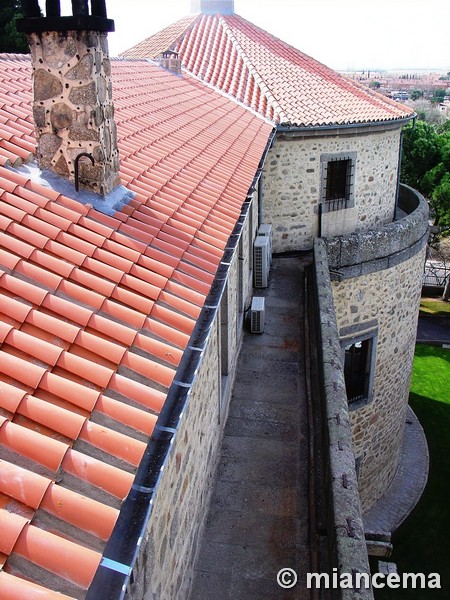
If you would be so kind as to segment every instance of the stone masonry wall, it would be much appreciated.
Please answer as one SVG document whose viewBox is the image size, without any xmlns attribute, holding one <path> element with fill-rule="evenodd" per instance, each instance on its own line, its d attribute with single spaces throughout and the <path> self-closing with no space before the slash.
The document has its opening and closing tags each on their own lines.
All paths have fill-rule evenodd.
<svg viewBox="0 0 450 600">
<path fill-rule="evenodd" d="M 274 252 L 311 249 L 318 232 L 318 204 L 320 199 L 322 170 L 320 156 L 327 153 L 356 152 L 355 181 L 354 191 L 355 207 L 323 214 L 322 235 L 336 235 L 370 229 L 392 220 L 394 211 L 399 157 L 400 128 L 389 129 L 378 126 L 368 131 L 357 131 L 351 135 L 350 130 L 337 130 L 335 135 L 293 137 L 288 138 L 278 134 L 274 147 L 270 150 L 266 163 L 264 177 L 263 220 L 273 225 L 273 238 Z"/>
<path fill-rule="evenodd" d="M 314 410 L 318 410 L 321 415 L 321 434 L 316 431 L 316 435 L 320 440 L 320 450 L 315 458 L 316 462 L 323 461 L 322 470 L 316 467 L 316 473 L 324 472 L 325 515 L 323 517 L 327 525 L 327 545 L 322 550 L 328 549 L 327 557 L 321 556 L 322 563 L 329 572 L 335 566 L 339 573 L 366 573 L 370 572 L 352 442 L 352 432 L 348 409 L 338 332 L 326 249 L 323 240 L 316 239 L 314 245 L 314 261 L 308 287 L 309 293 L 308 320 L 310 331 L 311 357 L 317 354 L 318 364 L 317 374 L 314 370 L 311 374 L 317 380 L 313 382 Z M 354 589 L 342 589 L 339 593 L 340 600 L 351 600 L 356 597 L 360 600 L 373 600 L 373 589 L 360 589 L 356 595 Z"/>
<path fill-rule="evenodd" d="M 112 95 L 111 70 L 106 33 L 92 31 L 82 32 L 62 32 L 29 33 L 29 42 L 32 56 L 34 95 L 33 109 L 38 147 L 38 161 L 41 168 L 50 170 L 74 182 L 75 170 L 75 158 L 81 153 L 88 153 L 94 158 L 94 165 L 84 157 L 79 161 L 80 186 L 102 195 L 108 194 L 119 181 L 119 161 Z"/>
<path fill-rule="evenodd" d="M 362 507 L 364 513 L 383 495 L 393 478 L 399 463 L 415 343 L 425 250 L 423 246 L 419 252 L 407 260 L 391 268 L 333 283 L 333 294 L 339 330 L 364 332 L 364 323 L 371 327 L 376 325 L 378 332 L 377 337 L 373 400 L 365 406 L 350 412 L 353 434 L 354 451 L 356 458 L 360 458 L 359 483 Z"/>
<path fill-rule="evenodd" d="M 219 323 L 223 315 L 220 304 L 214 309 L 212 302 L 207 310 L 214 312 L 205 343 L 197 352 L 193 341 L 194 354 L 201 352 L 200 362 L 190 391 L 189 398 L 159 481 L 147 529 L 133 573 L 133 583 L 130 588 L 130 597 L 139 600 L 182 600 L 188 597 L 193 577 L 195 561 L 209 503 L 223 428 L 228 410 L 229 396 L 241 339 L 238 296 L 239 290 L 239 240 L 231 257 L 224 259 L 229 265 L 227 269 L 227 283 L 220 301 L 228 306 L 228 328 L 224 329 Z M 240 236 L 245 245 L 241 249 L 247 258 L 254 238 L 251 214 L 247 214 Z M 221 356 L 222 335 L 228 342 L 229 364 L 228 384 L 223 386 Z M 244 270 L 244 282 L 249 278 Z M 251 288 L 247 287 L 246 293 L 251 294 Z M 250 263 L 246 260 L 247 270 Z"/>
<path fill-rule="evenodd" d="M 179 600 L 187 598 L 193 575 L 193 564 L 204 517 L 206 513 L 215 470 L 217 446 L 220 438 L 219 413 L 220 386 L 219 377 L 220 372 L 218 326 L 216 317 L 191 395 L 166 463 L 159 485 L 148 527 L 134 571 L 134 583 L 131 590 L 131 597 L 137 600 Z"/>
</svg>

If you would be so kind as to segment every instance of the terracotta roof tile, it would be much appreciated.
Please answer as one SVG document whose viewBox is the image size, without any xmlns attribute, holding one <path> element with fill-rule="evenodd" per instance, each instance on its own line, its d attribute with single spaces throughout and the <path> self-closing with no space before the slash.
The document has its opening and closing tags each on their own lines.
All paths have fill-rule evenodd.
<svg viewBox="0 0 450 600">
<path fill-rule="evenodd" d="M 217 87 L 276 123 L 303 126 L 313 126 L 394 120 L 412 116 L 413 111 L 341 75 L 237 15 L 200 15 L 182 20 L 139 43 L 122 54 L 124 58 L 157 58 L 163 50 L 163 44 L 178 53 L 185 68 L 207 83 Z"/>
<path fill-rule="evenodd" d="M 6 448 L 8 459 L 0 463 L 0 514 L 8 523 L 8 540 L 0 550 L 0 567 L 8 568 L 8 556 L 18 554 L 56 576 L 72 580 L 81 597 L 98 565 L 100 553 L 67 537 L 60 524 L 65 522 L 98 538 L 98 548 L 108 539 L 116 519 L 120 502 L 128 493 L 145 446 L 143 439 L 151 434 L 213 278 L 218 263 L 252 181 L 272 126 L 190 77 L 178 78 L 148 62 L 113 61 L 115 107 L 123 181 L 136 193 L 120 212 L 111 217 L 36 182 L 23 170 L 0 167 L 0 293 L 0 448 Z M 27 58 L 0 57 L 0 81 L 16 81 L 14 93 L 0 94 L 0 142 L 0 157 L 14 165 L 29 159 L 34 146 L 31 100 L 31 69 Z M 25 573 L 0 571 L 0 598 L 27 598 L 56 597 L 49 588 L 51 577 L 28 583 Z M 42 511 L 53 525 L 51 531 L 39 528 Z M 15 454 L 24 460 L 16 465 L 7 461 Z"/>
</svg>

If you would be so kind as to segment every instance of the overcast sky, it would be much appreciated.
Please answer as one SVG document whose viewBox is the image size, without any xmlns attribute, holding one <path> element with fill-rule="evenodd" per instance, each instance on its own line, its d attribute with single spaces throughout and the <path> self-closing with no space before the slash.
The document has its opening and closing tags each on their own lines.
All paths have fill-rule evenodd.
<svg viewBox="0 0 450 600">
<path fill-rule="evenodd" d="M 234 0 L 235 12 L 330 67 L 337 70 L 388 69 L 440 69 L 450 72 L 450 0 Z M 166 26 L 191 13 L 191 0 L 106 0 L 108 17 L 115 20 L 115 32 L 109 35 L 110 55 L 115 56 Z M 70 10 L 64 11 L 64 4 L 70 5 L 70 0 L 62 0 L 63 14 L 69 14 Z"/>
</svg>

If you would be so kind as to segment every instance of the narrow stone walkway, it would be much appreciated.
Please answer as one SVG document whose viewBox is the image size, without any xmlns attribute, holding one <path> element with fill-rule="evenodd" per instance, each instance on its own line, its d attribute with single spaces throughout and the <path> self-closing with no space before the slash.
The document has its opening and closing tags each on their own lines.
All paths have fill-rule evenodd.
<svg viewBox="0 0 450 600">
<path fill-rule="evenodd" d="M 309 517 L 308 512 L 308 427 L 305 385 L 303 316 L 304 312 L 303 288 L 305 260 L 299 257 L 274 257 L 269 288 L 255 294 L 265 297 L 265 331 L 262 335 L 245 333 L 223 442 L 212 500 L 198 562 L 191 600 L 302 600 L 310 597 L 310 591 L 305 588 L 306 572 L 310 571 Z M 277 583 L 277 572 L 286 567 L 294 569 L 298 576 L 298 584 L 291 589 L 282 589 Z"/>
</svg>

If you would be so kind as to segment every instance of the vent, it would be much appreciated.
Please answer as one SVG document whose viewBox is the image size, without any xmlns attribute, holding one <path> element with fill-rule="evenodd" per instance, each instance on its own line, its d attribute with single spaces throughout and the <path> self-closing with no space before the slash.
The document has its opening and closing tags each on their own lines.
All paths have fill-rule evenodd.
<svg viewBox="0 0 450 600">
<path fill-rule="evenodd" d="M 272 262 L 272 225 L 270 224 L 261 224 L 258 229 L 258 236 L 267 236 L 269 239 L 269 259 L 270 265 Z"/>
<path fill-rule="evenodd" d="M 265 324 L 265 297 L 253 297 L 251 306 L 250 315 L 250 327 L 251 333 L 263 333 Z"/>
<path fill-rule="evenodd" d="M 270 240 L 268 236 L 256 236 L 254 244 L 254 288 L 265 288 L 268 286 L 268 282 L 270 265 Z"/>
</svg>

